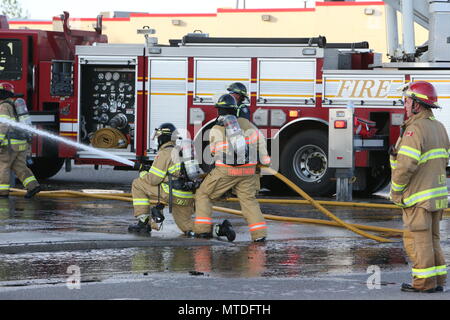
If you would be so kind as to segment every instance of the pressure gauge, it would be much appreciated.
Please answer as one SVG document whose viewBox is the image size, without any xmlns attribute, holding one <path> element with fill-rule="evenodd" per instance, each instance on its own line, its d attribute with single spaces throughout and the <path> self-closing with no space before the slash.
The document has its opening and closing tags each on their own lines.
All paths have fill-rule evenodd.
<svg viewBox="0 0 450 320">
<path fill-rule="evenodd" d="M 105 80 L 110 81 L 112 78 L 112 73 L 111 72 L 107 72 L 105 75 Z"/>
<path fill-rule="evenodd" d="M 105 79 L 104 78 L 104 74 L 103 73 L 99 73 L 98 75 L 98 79 L 101 80 Z"/>
<path fill-rule="evenodd" d="M 108 112 L 110 109 L 109 105 L 105 103 L 103 103 L 100 108 L 101 112 Z"/>
<path fill-rule="evenodd" d="M 99 87 L 98 85 L 95 85 L 94 88 L 95 91 L 98 91 Z"/>
<path fill-rule="evenodd" d="M 113 75 L 113 79 L 114 81 L 118 81 L 120 78 L 120 74 L 118 72 L 114 72 Z"/>
<path fill-rule="evenodd" d="M 104 113 L 100 115 L 99 121 L 100 123 L 104 123 L 104 124 L 108 123 L 109 119 L 108 115 Z"/>
</svg>

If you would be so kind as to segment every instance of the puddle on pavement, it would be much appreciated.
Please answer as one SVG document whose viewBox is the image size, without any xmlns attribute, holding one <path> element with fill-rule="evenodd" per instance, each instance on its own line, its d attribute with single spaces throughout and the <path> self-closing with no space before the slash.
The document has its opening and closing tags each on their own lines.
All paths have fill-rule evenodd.
<svg viewBox="0 0 450 320">
<path fill-rule="evenodd" d="M 340 244 L 326 245 L 323 241 L 311 240 L 295 240 L 293 241 L 269 241 L 265 244 L 245 243 L 230 247 L 219 246 L 138 248 L 61 252 L 0 255 L 0 281 L 21 281 L 37 279 L 63 279 L 69 276 L 67 272 L 69 266 L 75 265 L 80 268 L 82 279 L 88 280 L 110 278 L 119 275 L 139 275 L 143 276 L 154 273 L 182 273 L 203 276 L 226 277 L 284 277 L 317 276 L 328 274 L 341 274 L 351 272 L 366 272 L 367 266 L 376 265 L 383 269 L 406 268 L 406 262 L 403 249 L 397 244 L 382 248 L 372 247 L 362 247 L 356 243 L 352 245 L 342 240 Z"/>
</svg>

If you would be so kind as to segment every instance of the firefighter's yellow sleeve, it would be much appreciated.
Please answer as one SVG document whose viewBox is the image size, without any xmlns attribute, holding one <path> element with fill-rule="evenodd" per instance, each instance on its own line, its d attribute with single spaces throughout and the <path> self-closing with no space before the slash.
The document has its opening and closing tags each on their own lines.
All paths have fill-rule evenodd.
<svg viewBox="0 0 450 320">
<path fill-rule="evenodd" d="M 156 186 L 167 180 L 167 176 L 169 165 L 171 161 L 170 153 L 166 149 L 159 151 L 152 164 L 152 166 L 149 170 L 149 174 L 145 175 L 144 177 L 151 185 Z"/>
<path fill-rule="evenodd" d="M 409 126 L 402 138 L 400 145 L 398 147 L 395 166 L 392 170 L 391 191 L 391 197 L 394 203 L 399 204 L 399 199 L 401 199 L 401 195 L 408 185 L 413 175 L 417 169 L 422 155 L 421 140 L 421 135 L 419 130 L 414 126 Z"/>
<path fill-rule="evenodd" d="M 5 123 L 1 122 L 0 123 L 0 146 L 5 145 L 6 139 L 6 134 L 9 128 L 9 125 Z M 11 119 L 9 111 L 9 104 L 7 103 L 1 103 L 0 106 L 0 118 L 8 120 L 12 120 Z"/>
</svg>

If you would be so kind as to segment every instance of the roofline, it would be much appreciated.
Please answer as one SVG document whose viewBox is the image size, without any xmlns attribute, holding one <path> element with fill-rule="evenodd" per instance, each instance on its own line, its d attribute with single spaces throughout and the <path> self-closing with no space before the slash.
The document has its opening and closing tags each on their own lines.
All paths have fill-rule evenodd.
<svg viewBox="0 0 450 320">
<path fill-rule="evenodd" d="M 244 9 L 218 8 L 216 13 L 130 13 L 130 17 L 126 18 L 103 18 L 103 21 L 130 21 L 130 18 L 167 17 L 215 17 L 220 13 L 245 13 L 268 12 L 266 13 L 275 12 L 314 12 L 317 8 L 266 8 Z M 377 6 L 386 4 L 382 1 L 376 1 L 372 2 L 370 1 L 348 2 L 316 2 L 316 7 L 334 7 L 357 6 Z M 53 21 L 19 20 L 12 21 L 7 21 L 11 24 L 51 24 Z M 69 18 L 69 21 L 96 21 L 97 18 Z M 55 18 L 59 19 L 59 17 L 55 17 Z"/>
</svg>

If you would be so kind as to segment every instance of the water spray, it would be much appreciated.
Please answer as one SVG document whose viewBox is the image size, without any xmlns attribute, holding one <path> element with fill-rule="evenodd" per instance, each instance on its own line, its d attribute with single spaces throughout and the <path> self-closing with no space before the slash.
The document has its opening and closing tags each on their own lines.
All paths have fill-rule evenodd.
<svg viewBox="0 0 450 320">
<path fill-rule="evenodd" d="M 104 157 L 132 167 L 136 164 L 130 160 L 121 157 L 83 144 L 70 140 L 66 139 L 43 130 L 37 129 L 31 126 L 16 121 L 3 118 L 0 118 L 0 123 L 4 123 L 9 125 L 37 135 L 46 137 L 51 139 L 71 146 L 80 149 L 94 153 L 98 155 L 104 156 Z"/>
</svg>

